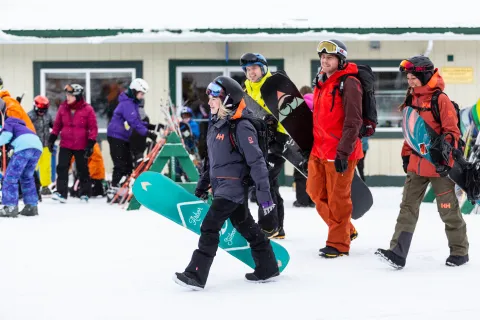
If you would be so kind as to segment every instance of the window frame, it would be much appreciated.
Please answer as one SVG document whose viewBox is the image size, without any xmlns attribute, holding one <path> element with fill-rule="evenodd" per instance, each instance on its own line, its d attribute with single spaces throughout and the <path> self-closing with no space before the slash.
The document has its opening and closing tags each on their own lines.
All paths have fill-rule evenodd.
<svg viewBox="0 0 480 320">
<path fill-rule="evenodd" d="M 65 70 L 75 73 L 82 72 L 81 70 L 90 70 L 90 72 L 107 72 L 110 70 L 126 70 L 124 69 L 134 70 L 134 77 L 143 78 L 143 60 L 122 60 L 120 61 L 33 61 L 33 85 L 34 83 L 33 91 L 35 96 L 45 93 L 45 79 L 43 70 L 59 70 L 61 74 Z M 85 97 L 87 102 L 90 101 L 90 89 L 89 76 L 86 80 Z M 102 140 L 106 139 L 106 128 L 99 128 L 99 139 Z"/>
<path fill-rule="evenodd" d="M 182 78 L 182 73 L 188 72 L 193 73 L 197 73 L 206 72 L 204 73 L 222 72 L 224 76 L 230 76 L 232 72 L 244 72 L 240 66 L 180 66 L 176 68 L 176 86 L 177 90 L 176 93 L 175 101 L 182 101 L 183 85 Z M 274 72 L 278 70 L 278 66 L 273 65 L 269 67 L 270 71 Z"/>
<path fill-rule="evenodd" d="M 351 62 L 358 64 L 362 64 L 369 65 L 372 69 L 372 71 L 386 71 L 384 72 L 398 71 L 398 67 L 402 59 L 375 60 L 375 59 L 370 60 L 366 60 L 352 59 Z M 377 139 L 382 139 L 403 138 L 402 128 L 398 127 L 389 128 L 387 127 L 378 127 L 375 134 L 370 138 Z M 311 61 L 311 77 L 313 82 L 318 72 L 318 69 L 320 65 L 320 61 L 317 59 Z"/>
</svg>

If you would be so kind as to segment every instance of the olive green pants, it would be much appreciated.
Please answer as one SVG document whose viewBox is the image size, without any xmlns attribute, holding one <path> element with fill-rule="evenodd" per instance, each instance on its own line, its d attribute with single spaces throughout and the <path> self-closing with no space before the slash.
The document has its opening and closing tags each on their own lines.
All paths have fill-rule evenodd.
<svg viewBox="0 0 480 320">
<path fill-rule="evenodd" d="M 412 172 L 408 172 L 404 186 L 402 202 L 400 206 L 400 212 L 397 221 L 394 234 L 390 244 L 390 249 L 396 254 L 402 257 L 406 258 L 410 247 L 413 235 L 419 216 L 419 209 L 429 183 L 431 183 L 436 196 L 436 200 L 438 211 L 442 220 L 445 224 L 445 230 L 451 255 L 464 256 L 468 254 L 469 245 L 466 230 L 466 224 L 461 214 L 458 201 L 455 194 L 455 184 L 447 177 L 438 177 L 432 178 L 419 176 Z"/>
</svg>

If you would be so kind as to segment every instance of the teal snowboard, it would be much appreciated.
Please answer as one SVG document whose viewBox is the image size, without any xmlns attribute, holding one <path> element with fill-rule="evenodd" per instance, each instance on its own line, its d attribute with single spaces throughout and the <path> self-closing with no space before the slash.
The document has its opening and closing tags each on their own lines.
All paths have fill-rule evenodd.
<svg viewBox="0 0 480 320">
<path fill-rule="evenodd" d="M 154 172 L 146 171 L 137 178 L 133 186 L 133 193 L 138 201 L 145 207 L 200 235 L 200 230 L 201 224 L 209 208 L 208 204 L 196 197 L 164 175 Z M 247 241 L 238 233 L 229 220 L 227 220 L 220 231 L 220 238 L 219 247 L 223 249 L 236 258 L 253 268 L 255 267 L 250 248 Z M 288 263 L 290 258 L 286 249 L 274 241 L 270 241 L 275 254 L 280 272 L 284 270 Z"/>
</svg>

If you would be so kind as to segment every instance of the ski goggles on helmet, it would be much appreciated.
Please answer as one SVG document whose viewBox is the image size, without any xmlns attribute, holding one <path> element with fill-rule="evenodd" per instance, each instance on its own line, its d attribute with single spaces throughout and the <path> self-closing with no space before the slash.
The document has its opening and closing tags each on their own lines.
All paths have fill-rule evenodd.
<svg viewBox="0 0 480 320">
<path fill-rule="evenodd" d="M 245 54 L 241 57 L 240 62 L 242 68 L 245 72 L 246 67 L 253 65 L 258 65 L 262 67 L 266 67 L 268 65 L 266 60 L 262 55 L 253 53 L 248 53 L 246 54 Z"/>
<path fill-rule="evenodd" d="M 317 51 L 320 56 L 321 53 L 336 54 L 340 54 L 346 57 L 347 55 L 347 51 L 338 46 L 336 43 L 326 40 L 328 41 L 323 41 L 319 43 L 317 47 Z"/>
<path fill-rule="evenodd" d="M 208 86 L 206 92 L 207 95 L 210 96 L 217 98 L 226 96 L 225 95 L 225 93 L 222 87 L 216 83 L 215 82 L 211 82 Z"/>
<path fill-rule="evenodd" d="M 415 66 L 411 61 L 407 60 L 403 60 L 400 64 L 399 69 L 400 72 L 412 73 L 413 72 L 425 72 L 432 71 L 434 70 L 433 66 Z"/>
<path fill-rule="evenodd" d="M 68 84 L 64 87 L 64 91 L 69 94 L 73 95 L 75 90 L 74 89 L 70 84 Z"/>
</svg>

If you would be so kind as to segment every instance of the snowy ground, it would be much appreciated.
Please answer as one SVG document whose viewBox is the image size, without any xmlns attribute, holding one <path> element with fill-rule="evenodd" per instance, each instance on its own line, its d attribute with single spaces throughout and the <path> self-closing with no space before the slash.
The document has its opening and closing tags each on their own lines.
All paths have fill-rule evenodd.
<svg viewBox="0 0 480 320">
<path fill-rule="evenodd" d="M 289 187 L 281 191 L 286 200 L 286 239 L 280 242 L 290 251 L 291 262 L 277 282 L 266 284 L 251 284 L 244 281 L 242 276 L 251 269 L 220 250 L 212 268 L 206 291 L 190 292 L 171 281 L 174 271 L 183 271 L 198 240 L 197 236 L 146 209 L 127 212 L 116 206 L 108 206 L 103 199 L 93 199 L 90 204 L 80 204 L 74 198 L 67 205 L 53 204 L 49 198 L 41 204 L 39 217 L 0 220 L 0 319 L 205 319 L 356 319 L 478 319 L 480 308 L 478 297 L 480 282 L 480 215 L 466 216 L 470 246 L 470 263 L 460 268 L 450 268 L 443 265 L 449 253 L 443 226 L 434 204 L 423 204 L 407 266 L 403 271 L 395 271 L 379 262 L 373 254 L 378 247 L 387 247 L 393 231 L 401 196 L 401 188 L 373 188 L 375 204 L 372 210 L 355 224 L 360 237 L 352 243 L 351 256 L 334 260 L 318 258 L 318 249 L 324 246 L 327 228 L 313 209 L 293 209 L 294 194 Z"/>
</svg>

